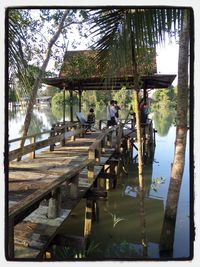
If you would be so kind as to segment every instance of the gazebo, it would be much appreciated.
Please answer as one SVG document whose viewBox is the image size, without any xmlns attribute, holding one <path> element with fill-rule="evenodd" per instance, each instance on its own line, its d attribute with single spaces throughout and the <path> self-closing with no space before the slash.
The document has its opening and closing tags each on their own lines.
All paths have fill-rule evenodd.
<svg viewBox="0 0 200 267">
<path fill-rule="evenodd" d="M 65 55 L 64 59 L 59 76 L 52 78 L 44 78 L 43 83 L 51 86 L 56 87 L 63 91 L 63 97 L 64 101 L 63 110 L 63 121 L 65 121 L 65 93 L 67 89 L 70 94 L 70 120 L 73 121 L 73 92 L 77 93 L 79 97 L 79 112 L 81 112 L 81 100 L 82 92 L 86 90 L 120 90 L 124 86 L 129 90 L 134 88 L 134 78 L 129 69 L 118 71 L 114 75 L 114 77 L 108 79 L 99 72 L 98 66 L 95 62 L 96 51 L 88 50 L 81 51 L 67 51 Z M 157 74 L 155 53 L 152 53 L 151 63 L 152 61 L 150 72 L 146 75 L 142 69 L 142 66 L 144 66 L 145 59 L 143 58 L 141 59 L 139 69 L 141 69 L 140 73 L 144 73 L 140 77 L 140 88 L 143 89 L 143 95 L 145 100 L 146 94 L 147 89 L 169 88 L 177 75 L 165 74 Z"/>
</svg>

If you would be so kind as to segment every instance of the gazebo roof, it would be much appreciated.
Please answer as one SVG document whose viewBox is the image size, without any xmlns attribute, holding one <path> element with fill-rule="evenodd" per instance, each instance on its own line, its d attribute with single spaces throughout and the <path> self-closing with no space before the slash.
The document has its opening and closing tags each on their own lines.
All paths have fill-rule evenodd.
<svg viewBox="0 0 200 267">
<path fill-rule="evenodd" d="M 127 89 L 132 89 L 134 85 L 133 78 L 133 76 L 130 76 L 126 77 L 117 77 L 113 78 L 108 81 L 108 80 L 96 77 L 88 78 L 81 78 L 81 79 L 77 77 L 76 79 L 62 78 L 57 77 L 53 78 L 44 78 L 43 81 L 45 84 L 63 89 L 64 87 L 69 90 L 82 90 L 119 90 L 123 87 L 121 86 L 126 86 Z M 165 74 L 155 74 L 151 75 L 147 75 L 141 76 L 141 83 L 140 88 L 143 89 L 147 89 L 166 88 L 170 87 L 176 76 L 177 75 Z"/>
<path fill-rule="evenodd" d="M 116 69 L 113 74 L 113 78 L 108 79 L 102 76 L 103 75 L 100 71 L 97 63 L 96 58 L 97 51 L 91 50 L 83 50 L 81 51 L 67 51 L 65 54 L 61 69 L 58 77 L 52 78 L 44 78 L 43 83 L 62 89 L 65 87 L 65 89 L 78 91 L 89 90 L 120 90 L 124 85 L 128 89 L 132 89 L 134 86 L 134 78 L 132 72 L 132 67 L 129 65 L 123 67 L 125 68 Z M 155 49 L 149 49 L 145 54 L 143 53 L 138 59 L 139 63 L 138 66 L 138 70 L 141 76 L 140 89 L 168 88 L 172 83 L 176 76 L 176 75 L 155 74 L 157 70 L 156 65 L 156 58 Z M 151 75 L 146 75 L 147 73 L 151 73 Z M 147 61 L 151 63 L 146 64 Z"/>
</svg>

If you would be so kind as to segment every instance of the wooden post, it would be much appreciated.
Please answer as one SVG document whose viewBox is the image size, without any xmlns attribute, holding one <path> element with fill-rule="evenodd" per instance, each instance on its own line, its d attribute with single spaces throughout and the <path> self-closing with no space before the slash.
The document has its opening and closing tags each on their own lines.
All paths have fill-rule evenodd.
<svg viewBox="0 0 200 267">
<path fill-rule="evenodd" d="M 34 159 L 35 157 L 35 151 L 34 149 L 31 153 L 30 151 L 29 157 L 30 159 Z M 30 137 L 30 143 L 33 144 L 36 142 L 36 136 L 32 136 L 34 137 Z"/>
<path fill-rule="evenodd" d="M 65 125 L 65 111 L 66 107 L 65 94 L 65 86 L 64 84 L 63 91 L 63 122 Z"/>
<path fill-rule="evenodd" d="M 61 134 L 63 134 L 63 137 L 61 141 L 60 142 L 61 146 L 65 146 L 65 123 L 63 127 L 61 130 Z"/>
<path fill-rule="evenodd" d="M 71 138 L 71 141 L 75 141 L 76 138 L 74 134 Z M 71 131 L 75 131 L 75 127 L 71 127 Z"/>
<path fill-rule="evenodd" d="M 98 162 L 100 162 L 101 154 L 101 142 L 99 142 L 99 144 L 97 148 L 96 150 L 95 148 L 95 158 L 96 162 L 100 163 Z"/>
<path fill-rule="evenodd" d="M 73 122 L 73 92 L 74 91 L 70 90 L 70 121 Z"/>
<path fill-rule="evenodd" d="M 49 219 L 53 219 L 59 216 L 60 207 L 61 197 L 60 191 L 60 187 L 58 187 L 53 190 L 52 191 L 52 196 L 49 201 L 48 212 L 48 217 Z"/>
<path fill-rule="evenodd" d="M 128 152 L 129 162 L 132 160 L 133 154 L 133 145 L 132 147 L 130 136 L 127 138 L 127 148 Z"/>
<path fill-rule="evenodd" d="M 101 120 L 99 120 L 99 128 L 101 131 Z"/>
<path fill-rule="evenodd" d="M 50 137 L 49 138 L 56 136 L 55 135 L 55 131 L 54 127 L 56 126 L 52 125 L 51 132 L 50 133 Z M 54 148 L 55 144 L 50 144 L 50 151 L 54 151 Z"/>
<path fill-rule="evenodd" d="M 86 201 L 85 214 L 84 230 L 84 237 L 88 237 L 89 236 L 91 232 L 92 220 L 92 201 L 87 199 Z"/>
<path fill-rule="evenodd" d="M 91 181 L 94 179 L 94 162 L 92 163 L 88 166 L 88 180 Z M 95 150 L 89 150 L 88 155 L 88 159 L 91 159 L 95 161 Z"/>
<path fill-rule="evenodd" d="M 8 246 L 7 250 L 9 259 L 14 259 L 14 219 L 9 217 L 8 220 Z"/>
<path fill-rule="evenodd" d="M 82 91 L 81 90 L 77 91 L 79 92 L 79 112 L 81 112 L 81 102 L 82 98 L 81 100 L 82 96 Z"/>
<path fill-rule="evenodd" d="M 153 131 L 153 136 L 154 146 L 156 146 L 156 132 L 157 132 L 154 128 Z"/>
<path fill-rule="evenodd" d="M 70 198 L 72 199 L 76 199 L 78 196 L 78 179 L 79 175 L 75 175 L 77 176 L 73 177 L 72 181 L 70 183 Z"/>
<path fill-rule="evenodd" d="M 107 136 L 107 146 L 112 148 L 112 137 L 113 139 L 112 134 L 114 133 L 110 132 L 109 132 Z"/>
<path fill-rule="evenodd" d="M 105 139 L 105 135 L 104 137 L 101 141 L 101 153 L 105 153 L 105 148 L 106 144 Z"/>
</svg>

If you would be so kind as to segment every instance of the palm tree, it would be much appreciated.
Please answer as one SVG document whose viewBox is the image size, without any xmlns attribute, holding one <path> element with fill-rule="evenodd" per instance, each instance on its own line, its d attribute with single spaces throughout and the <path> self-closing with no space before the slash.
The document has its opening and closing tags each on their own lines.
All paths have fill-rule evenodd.
<svg viewBox="0 0 200 267">
<path fill-rule="evenodd" d="M 187 133 L 187 123 L 188 101 L 188 63 L 189 43 L 190 39 L 189 28 L 189 18 L 192 14 L 185 10 L 183 20 L 183 29 L 180 36 L 179 47 L 178 77 L 177 108 L 177 121 L 176 134 L 175 147 L 174 158 L 171 173 L 171 177 L 168 192 L 163 224 L 160 242 L 160 251 L 161 255 L 167 256 L 171 256 L 173 249 L 174 238 L 176 218 L 179 196 L 184 168 L 185 156 L 186 141 Z"/>
<path fill-rule="evenodd" d="M 181 29 L 181 20 L 182 10 L 170 8 L 166 9 L 133 9 L 121 8 L 119 9 L 110 9 L 98 10 L 94 15 L 92 31 L 95 37 L 98 37 L 99 39 L 94 46 L 98 51 L 97 60 L 100 69 L 112 76 L 114 72 L 121 71 L 121 69 L 132 69 L 132 73 L 134 80 L 133 96 L 135 103 L 138 150 L 138 164 L 139 178 L 142 173 L 142 153 L 141 144 L 140 121 L 138 98 L 138 94 L 140 89 L 140 75 L 142 74 L 138 66 L 140 56 L 143 55 L 153 48 L 155 49 L 156 44 L 165 40 L 165 34 L 167 31 L 170 35 L 174 29 Z"/>
</svg>

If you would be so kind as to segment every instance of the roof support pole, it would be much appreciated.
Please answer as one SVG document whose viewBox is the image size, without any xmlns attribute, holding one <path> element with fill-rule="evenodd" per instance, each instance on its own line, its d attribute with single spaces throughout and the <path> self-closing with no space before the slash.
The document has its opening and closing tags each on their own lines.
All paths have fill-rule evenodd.
<svg viewBox="0 0 200 267">
<path fill-rule="evenodd" d="M 147 93 L 147 89 L 145 87 L 143 90 L 143 95 L 144 103 L 146 106 L 147 97 L 146 99 Z"/>
<path fill-rule="evenodd" d="M 81 112 L 81 105 L 82 95 L 82 91 L 80 90 L 78 91 L 79 95 L 79 112 Z"/>
<path fill-rule="evenodd" d="M 63 124 L 65 124 L 65 112 L 66 106 L 65 95 L 65 90 L 66 92 L 65 88 L 65 84 L 63 87 Z"/>
<path fill-rule="evenodd" d="M 70 121 L 73 122 L 73 90 L 70 90 Z"/>
</svg>

